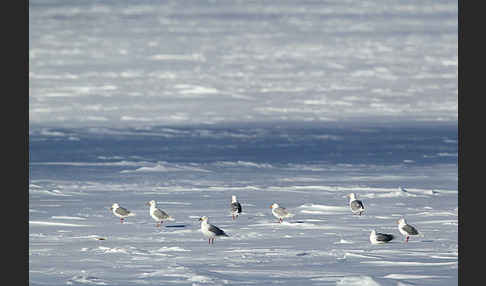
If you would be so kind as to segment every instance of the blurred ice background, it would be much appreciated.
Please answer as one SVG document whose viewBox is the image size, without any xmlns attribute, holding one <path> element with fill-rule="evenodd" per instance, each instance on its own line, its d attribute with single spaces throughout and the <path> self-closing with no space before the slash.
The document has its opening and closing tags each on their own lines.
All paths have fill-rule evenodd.
<svg viewBox="0 0 486 286">
<path fill-rule="evenodd" d="M 274 121 L 326 122 L 347 120 L 414 121 L 457 121 L 458 12 L 457 1 L 392 1 L 386 0 L 336 1 L 156 1 L 30 0 L 29 5 L 29 116 L 30 123 L 69 126 L 139 126 Z"/>
</svg>

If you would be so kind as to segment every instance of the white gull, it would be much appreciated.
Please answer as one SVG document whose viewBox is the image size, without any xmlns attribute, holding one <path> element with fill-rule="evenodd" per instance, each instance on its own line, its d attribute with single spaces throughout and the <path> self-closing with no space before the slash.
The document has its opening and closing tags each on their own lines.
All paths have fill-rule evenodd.
<svg viewBox="0 0 486 286">
<path fill-rule="evenodd" d="M 358 200 L 356 197 L 355 193 L 351 193 L 348 195 L 349 199 L 349 205 L 354 215 L 358 213 L 361 217 L 362 212 L 364 212 L 364 207 L 362 201 Z"/>
<path fill-rule="evenodd" d="M 228 237 L 228 235 L 221 229 L 216 226 L 209 223 L 209 219 L 207 216 L 203 216 L 198 220 L 201 221 L 201 230 L 203 234 L 207 239 L 208 237 L 208 244 L 214 244 L 214 241 L 215 237 L 220 236 L 224 236 Z"/>
<path fill-rule="evenodd" d="M 273 203 L 270 207 L 272 210 L 272 214 L 279 219 L 279 223 L 282 223 L 284 218 L 292 217 L 295 215 L 291 213 L 287 210 L 288 209 L 279 206 L 279 204 L 275 203 Z"/>
<path fill-rule="evenodd" d="M 135 216 L 135 213 L 132 212 L 127 210 L 127 209 L 122 207 L 117 203 L 113 203 L 110 209 L 113 213 L 114 215 L 120 218 L 120 222 L 122 223 L 124 222 L 124 218 L 131 216 Z"/>
<path fill-rule="evenodd" d="M 389 242 L 394 239 L 394 236 L 392 234 L 378 233 L 374 230 L 372 230 L 369 238 L 372 244 L 381 244 Z"/>
<path fill-rule="evenodd" d="M 156 207 L 156 203 L 154 199 L 150 201 L 145 204 L 150 206 L 149 214 L 157 223 L 156 227 L 160 227 L 161 223 L 163 223 L 164 220 L 168 220 L 173 221 L 174 219 L 173 217 L 168 214 L 164 211 Z"/>
<path fill-rule="evenodd" d="M 405 243 L 406 242 L 408 242 L 410 236 L 420 235 L 420 234 L 416 228 L 414 226 L 407 224 L 406 220 L 402 217 L 397 221 L 398 225 L 398 229 L 400 233 L 406 237 Z"/>
<path fill-rule="evenodd" d="M 232 216 L 233 220 L 235 220 L 242 211 L 242 209 L 241 205 L 237 200 L 235 195 L 232 195 L 232 199 L 230 204 Z"/>
</svg>

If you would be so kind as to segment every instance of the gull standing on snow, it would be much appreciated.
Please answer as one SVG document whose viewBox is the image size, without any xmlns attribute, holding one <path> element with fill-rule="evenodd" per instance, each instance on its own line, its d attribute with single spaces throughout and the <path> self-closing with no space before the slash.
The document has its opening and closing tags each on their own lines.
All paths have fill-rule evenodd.
<svg viewBox="0 0 486 286">
<path fill-rule="evenodd" d="M 242 209 L 241 205 L 237 200 L 235 195 L 232 195 L 232 200 L 230 205 L 231 209 L 232 217 L 234 221 L 242 211 Z"/>
<path fill-rule="evenodd" d="M 397 221 L 398 225 L 399 232 L 403 235 L 407 237 L 406 238 L 405 242 L 408 242 L 410 236 L 420 235 L 418 234 L 420 234 L 416 228 L 414 226 L 407 224 L 406 220 L 402 217 Z"/>
<path fill-rule="evenodd" d="M 283 222 L 283 218 L 291 217 L 295 215 L 291 213 L 285 208 L 281 207 L 276 203 L 273 203 L 270 207 L 272 210 L 272 214 L 279 219 L 279 223 L 281 223 Z"/>
<path fill-rule="evenodd" d="M 364 213 L 364 207 L 362 203 L 362 201 L 356 199 L 356 197 L 355 193 L 351 193 L 348 195 L 349 199 L 349 205 L 353 213 L 354 214 L 359 213 L 360 217 L 363 211 Z"/>
<path fill-rule="evenodd" d="M 404 188 L 400 186 L 398 188 L 399 192 L 407 193 L 409 191 Z"/>
<path fill-rule="evenodd" d="M 156 207 L 156 203 L 154 199 L 150 201 L 145 204 L 150 206 L 149 214 L 157 223 L 156 227 L 160 227 L 161 223 L 163 223 L 164 220 L 169 220 L 173 221 L 174 219 L 164 211 Z"/>
<path fill-rule="evenodd" d="M 133 213 L 122 207 L 117 203 L 113 203 L 113 204 L 110 209 L 113 213 L 114 215 L 120 218 L 121 223 L 123 223 L 124 222 L 124 218 L 131 216 L 135 216 L 135 213 Z"/>
<path fill-rule="evenodd" d="M 392 234 L 378 233 L 374 230 L 372 230 L 369 237 L 372 244 L 381 244 L 389 242 L 394 239 L 394 236 Z"/>
<path fill-rule="evenodd" d="M 214 238 L 218 236 L 224 236 L 228 237 L 228 235 L 222 230 L 216 226 L 209 223 L 209 218 L 206 216 L 204 216 L 198 219 L 201 221 L 201 230 L 204 236 L 208 238 L 208 244 L 214 244 Z"/>
</svg>

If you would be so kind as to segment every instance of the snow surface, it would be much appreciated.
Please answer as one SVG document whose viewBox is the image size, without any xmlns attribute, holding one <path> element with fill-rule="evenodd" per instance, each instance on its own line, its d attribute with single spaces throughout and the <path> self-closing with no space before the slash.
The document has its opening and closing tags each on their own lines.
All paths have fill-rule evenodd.
<svg viewBox="0 0 486 286">
<path fill-rule="evenodd" d="M 458 121 L 458 2 L 451 0 L 380 0 L 314 1 L 272 0 L 268 1 L 214 0 L 161 1 L 141 0 L 96 1 L 92 0 L 29 0 L 29 119 L 31 124 L 57 126 L 137 126 L 207 124 L 270 121 L 340 122 L 349 120 L 402 121 Z"/>
<path fill-rule="evenodd" d="M 262 1 L 218 0 L 159 1 L 29 0 L 29 285 L 391 285 L 458 285 L 458 173 L 457 167 L 458 69 L 458 4 L 451 0 Z M 198 218 L 205 215 L 229 235 L 210 245 L 201 233 Z M 152 199 L 176 219 L 157 229 L 145 203 Z M 402 215 L 424 235 L 404 243 L 395 223 Z M 367 208 L 362 216 L 351 215 L 346 195 L 354 191 Z M 269 207 L 275 201 L 296 215 L 279 225 Z M 390 244 L 372 245 L 368 239 L 372 229 L 398 236 Z M 108 208 L 115 202 L 138 214 L 121 222 Z M 244 210 L 237 220 L 232 221 L 229 205 L 232 195 L 236 195 Z"/>
<path fill-rule="evenodd" d="M 52 130 L 51 134 L 34 130 L 29 138 L 31 155 L 29 185 L 29 285 L 394 285 L 458 285 L 458 201 L 456 157 L 426 158 L 423 153 L 435 153 L 439 149 L 452 153 L 457 152 L 457 146 L 444 142 L 444 138 L 456 138 L 456 128 L 443 129 L 433 126 L 413 131 L 398 128 L 390 143 L 387 138 L 388 131 L 377 128 L 375 133 L 335 129 L 289 130 L 271 129 L 246 130 L 212 129 L 207 132 L 197 129 L 173 129 L 170 134 L 180 134 L 175 138 L 161 136 L 167 129 L 151 130 L 152 135 L 139 135 L 129 130 L 110 130 L 106 134 L 91 130 Z M 211 246 L 201 233 L 198 218 L 207 215 L 211 222 L 225 231 L 230 237 L 217 238 Z M 157 228 L 145 203 L 153 199 L 176 219 Z M 407 244 L 397 230 L 397 221 L 402 215 L 425 236 L 411 238 Z M 396 235 L 396 239 L 386 245 L 372 245 L 368 238 L 372 229 Z M 280 225 L 272 214 L 270 206 L 275 201 L 296 214 Z M 346 195 L 352 191 L 363 201 L 365 212 L 361 217 L 350 212 Z M 138 215 L 122 222 L 108 209 L 115 201 Z M 236 195 L 243 208 L 243 212 L 235 221 L 231 219 L 230 204 L 232 195 Z M 315 135 L 323 133 L 337 134 L 342 141 L 316 141 Z M 386 156 L 372 148 L 393 150 L 393 156 Z M 403 163 L 402 152 L 416 163 Z M 193 134 L 214 134 L 208 142 L 206 137 Z M 148 166 L 152 171 L 133 171 Z M 313 150 L 313 157 L 305 154 L 309 148 Z M 352 140 L 357 132 L 361 141 Z M 378 144 L 363 144 L 375 139 Z M 80 141 L 68 140 L 75 135 Z M 374 154 L 362 157 L 358 154 Z M 256 136 L 242 136 L 249 133 Z"/>
</svg>

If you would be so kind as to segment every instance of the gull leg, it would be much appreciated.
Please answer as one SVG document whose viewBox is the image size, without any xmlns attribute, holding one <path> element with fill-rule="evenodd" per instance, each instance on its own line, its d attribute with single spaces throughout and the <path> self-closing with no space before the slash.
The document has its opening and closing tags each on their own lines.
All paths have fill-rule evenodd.
<svg viewBox="0 0 486 286">
<path fill-rule="evenodd" d="M 124 219 L 122 218 L 120 218 L 120 222 L 123 223 L 124 221 Z"/>
<path fill-rule="evenodd" d="M 406 241 L 404 242 L 408 242 L 409 238 L 409 236 L 406 236 Z"/>
</svg>

